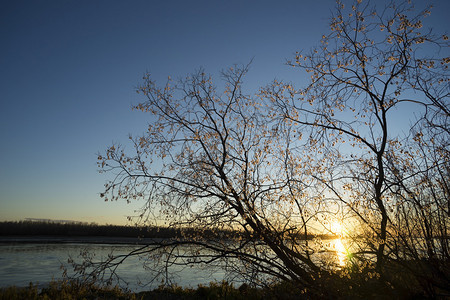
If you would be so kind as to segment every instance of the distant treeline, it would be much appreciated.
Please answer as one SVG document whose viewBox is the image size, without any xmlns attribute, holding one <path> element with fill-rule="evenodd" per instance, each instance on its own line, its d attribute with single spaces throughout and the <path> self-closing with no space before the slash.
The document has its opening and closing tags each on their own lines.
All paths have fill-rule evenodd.
<svg viewBox="0 0 450 300">
<path fill-rule="evenodd" d="M 244 233 L 238 231 L 186 228 L 182 229 L 178 228 L 154 227 L 123 226 L 117 225 L 102 225 L 77 222 L 69 223 L 61 223 L 45 221 L 33 221 L 27 220 L 25 221 L 12 221 L 0 222 L 0 236 L 63 236 L 67 237 L 84 236 L 124 237 L 155 238 L 171 238 L 183 236 L 187 238 L 192 237 L 201 237 L 204 239 L 229 239 L 234 238 Z M 313 236 L 302 237 L 299 239 L 312 239 Z M 329 237 L 324 235 L 322 238 Z"/>
<path fill-rule="evenodd" d="M 200 233 L 203 238 L 229 238 L 239 233 L 228 231 L 224 231 L 196 229 L 181 229 L 157 227 L 143 227 L 131 226 L 109 225 L 103 225 L 84 223 L 62 223 L 39 221 L 11 221 L 7 222 L 0 222 L 0 236 L 90 236 L 123 237 L 158 238 L 170 238 L 182 236 L 193 236 Z"/>
</svg>

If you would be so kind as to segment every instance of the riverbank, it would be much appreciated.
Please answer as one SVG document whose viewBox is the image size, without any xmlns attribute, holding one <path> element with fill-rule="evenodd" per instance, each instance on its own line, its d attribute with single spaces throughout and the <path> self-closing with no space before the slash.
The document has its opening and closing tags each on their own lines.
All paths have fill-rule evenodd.
<svg viewBox="0 0 450 300">
<path fill-rule="evenodd" d="M 40 289 L 31 283 L 28 287 L 14 287 L 0 288 L 0 299 L 79 299 L 138 299 L 142 300 L 153 299 L 171 300 L 180 299 L 190 300 L 199 299 L 237 299 L 241 300 L 248 299 L 278 299 L 272 291 L 261 289 L 253 288 L 243 285 L 237 288 L 232 285 L 225 282 L 221 283 L 211 283 L 207 286 L 199 286 L 195 289 L 189 288 L 182 288 L 177 286 L 169 287 L 160 287 L 153 290 L 136 293 L 115 287 L 101 287 L 93 285 L 82 285 L 72 282 L 54 281 L 47 287 Z"/>
<path fill-rule="evenodd" d="M 219 229 L 205 228 L 172 228 L 153 226 L 134 226 L 104 225 L 80 223 L 61 223 L 38 221 L 19 221 L 15 222 L 0 222 L 0 238 L 5 241 L 15 241 L 19 242 L 26 239 L 30 242 L 35 242 L 46 239 L 52 242 L 66 242 L 67 240 L 84 241 L 88 243 L 99 243 L 103 241 L 107 243 L 140 243 L 145 244 L 145 239 L 162 239 L 186 237 L 201 237 L 204 239 L 216 239 L 225 240 L 238 239 L 245 232 Z M 324 239 L 336 238 L 335 236 L 323 235 L 309 235 L 307 236 L 298 236 L 299 240 L 311 239 L 317 237 Z"/>
<path fill-rule="evenodd" d="M 192 267 L 176 271 L 179 279 L 171 281 L 183 286 L 156 288 L 160 281 L 151 286 L 147 285 L 138 289 L 128 284 L 129 291 L 112 288 L 103 288 L 93 285 L 76 285 L 66 282 L 51 282 L 51 278 L 68 278 L 55 275 L 69 256 L 75 258 L 82 253 L 92 253 L 99 261 L 114 251 L 127 253 L 138 244 L 145 244 L 163 238 L 115 236 L 81 235 L 84 231 L 77 231 L 79 235 L 24 235 L 10 233 L 0 237 L 0 243 L 5 254 L 1 255 L 3 274 L 0 274 L 0 281 L 4 284 L 0 291 L 0 299 L 146 299 L 321 299 L 327 295 L 317 295 L 317 290 L 332 293 L 333 297 L 339 299 L 383 298 L 398 299 L 422 298 L 426 296 L 427 281 L 414 274 L 418 273 L 437 282 L 434 293 L 437 297 L 450 298 L 447 287 L 441 284 L 447 278 L 448 269 L 442 269 L 443 278 L 433 278 L 432 261 L 403 261 L 403 265 L 387 263 L 384 281 L 369 267 L 357 268 L 350 265 L 330 273 L 324 273 L 314 279 L 315 294 L 311 291 L 298 289 L 294 284 L 281 283 L 263 288 L 251 288 L 245 285 L 235 287 L 227 283 L 206 283 L 216 280 L 220 282 L 224 277 L 222 272 L 216 277 L 210 273 L 197 275 Z M 117 271 L 127 283 L 138 278 L 142 279 L 149 274 L 142 266 L 142 261 L 130 259 L 120 265 Z M 46 223 L 42 228 L 71 229 L 65 223 L 55 227 L 46 227 Z M 36 284 L 20 288 L 13 287 L 10 285 L 26 286 L 30 281 Z M 102 231 L 90 230 L 97 234 Z M 88 226 L 80 228 L 94 229 Z M 406 268 L 412 272 L 404 272 Z M 184 282 L 187 278 L 191 282 Z M 17 224 L 21 226 L 30 224 Z M 153 290 L 146 291 L 141 288 Z M 38 279 L 41 285 L 37 285 Z"/>
<path fill-rule="evenodd" d="M 358 286 L 356 282 L 351 285 L 346 281 L 337 280 L 330 288 L 337 288 L 331 295 L 324 290 L 321 294 L 305 289 L 299 289 L 296 285 L 288 283 L 279 283 L 261 288 L 251 287 L 245 284 L 237 287 L 226 282 L 213 282 L 208 285 L 200 285 L 196 288 L 184 288 L 177 286 L 161 287 L 148 291 L 134 292 L 114 287 L 102 287 L 91 284 L 79 284 L 73 281 L 53 281 L 47 287 L 39 288 L 31 283 L 26 287 L 12 287 L 0 288 L 0 300 L 29 299 L 117 299 L 148 300 L 152 299 L 165 300 L 207 300 L 237 300 L 308 299 L 423 299 L 426 295 L 405 289 L 392 289 L 377 280 Z M 442 299 L 449 299 L 443 295 Z"/>
<path fill-rule="evenodd" d="M 26 235 L 12 235 L 8 236 L 0 236 L 0 244 L 101 244 L 136 245 L 144 245 L 158 240 L 162 240 L 162 238 L 150 238 L 128 237 L 95 236 L 61 236 L 39 235 L 28 236 Z"/>
</svg>

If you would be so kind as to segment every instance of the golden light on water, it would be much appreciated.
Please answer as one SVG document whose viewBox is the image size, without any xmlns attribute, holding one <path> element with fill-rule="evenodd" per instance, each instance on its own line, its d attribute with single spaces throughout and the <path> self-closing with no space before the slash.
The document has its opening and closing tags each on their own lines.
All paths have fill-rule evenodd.
<svg viewBox="0 0 450 300">
<path fill-rule="evenodd" d="M 333 245 L 335 250 L 336 250 L 337 259 L 338 259 L 339 266 L 345 266 L 347 259 L 347 250 L 342 242 L 341 238 L 340 238 L 333 240 L 334 245 Z"/>
<path fill-rule="evenodd" d="M 334 240 L 333 239 L 332 245 L 334 249 L 336 252 L 336 254 L 338 261 L 339 266 L 344 267 L 347 261 L 348 251 L 348 250 L 344 245 L 342 241 L 345 232 L 343 226 L 341 222 L 336 221 L 330 224 L 330 229 L 333 234 L 340 237 Z"/>
</svg>

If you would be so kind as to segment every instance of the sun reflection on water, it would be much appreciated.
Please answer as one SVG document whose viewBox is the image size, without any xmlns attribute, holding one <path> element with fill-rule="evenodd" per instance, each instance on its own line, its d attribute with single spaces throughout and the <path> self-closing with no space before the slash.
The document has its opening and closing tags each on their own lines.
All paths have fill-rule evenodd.
<svg viewBox="0 0 450 300">
<path fill-rule="evenodd" d="M 342 242 L 341 238 L 340 238 L 333 240 L 333 246 L 336 251 L 337 258 L 338 260 L 339 266 L 344 267 L 347 261 L 347 250 Z"/>
<path fill-rule="evenodd" d="M 342 221 L 343 220 L 337 220 L 335 221 L 330 223 L 329 230 L 330 233 L 336 236 L 337 237 L 331 241 L 330 245 L 333 249 L 335 252 L 337 260 L 339 267 L 345 267 L 346 264 L 348 260 L 349 254 L 348 248 L 344 245 L 343 241 L 343 239 L 345 243 L 345 236 L 347 236 L 347 232 L 344 228 Z"/>
</svg>

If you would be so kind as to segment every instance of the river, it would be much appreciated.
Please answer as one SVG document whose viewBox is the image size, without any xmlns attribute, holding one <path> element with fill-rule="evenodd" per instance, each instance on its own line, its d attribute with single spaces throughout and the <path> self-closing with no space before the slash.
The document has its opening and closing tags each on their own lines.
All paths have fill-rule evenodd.
<svg viewBox="0 0 450 300">
<path fill-rule="evenodd" d="M 137 246 L 110 244 L 78 244 L 74 243 L 54 244 L 43 244 L 31 243 L 29 244 L 15 244 L 11 245 L 5 244 L 0 244 L 0 287 L 4 287 L 13 285 L 18 286 L 26 286 L 31 282 L 41 287 L 47 285 L 52 279 L 57 280 L 62 278 L 63 271 L 60 266 L 65 266 L 68 270 L 70 276 L 71 270 L 68 261 L 69 256 L 81 262 L 80 253 L 86 250 L 91 253 L 95 253 L 95 258 L 99 260 L 108 256 L 111 252 L 115 254 L 125 254 Z M 150 276 L 149 272 L 143 268 L 142 263 L 138 258 L 129 258 L 120 266 L 117 272 L 128 284 L 128 288 L 134 291 L 148 290 L 156 287 L 161 283 L 154 283 L 151 285 L 143 285 L 149 280 Z M 212 281 L 220 281 L 224 279 L 225 273 L 220 270 L 208 270 L 208 272 L 199 267 L 197 268 L 192 268 L 173 270 L 177 271 L 175 279 L 178 285 L 185 287 L 195 287 L 199 284 L 207 284 Z"/>
<path fill-rule="evenodd" d="M 42 243 L 21 241 L 20 243 L 0 242 L 0 287 L 13 286 L 26 286 L 31 282 L 41 287 L 47 285 L 50 281 L 62 279 L 63 271 L 61 267 L 67 268 L 69 275 L 73 274 L 71 267 L 68 263 L 68 258 L 72 257 L 75 261 L 81 262 L 80 253 L 87 251 L 94 254 L 97 261 L 105 258 L 110 254 L 125 254 L 136 248 L 136 246 L 124 244 L 95 244 L 74 242 Z M 175 274 L 174 282 L 183 287 L 196 287 L 200 284 L 207 284 L 213 281 L 221 281 L 226 279 L 224 270 L 207 266 L 195 266 L 193 267 L 172 269 Z M 151 279 L 149 271 L 144 269 L 142 262 L 136 256 L 126 260 L 119 267 L 117 271 L 121 278 L 125 280 L 129 289 L 136 292 L 156 288 L 162 282 L 154 282 L 149 285 L 144 285 Z M 337 258 L 340 264 L 344 263 L 345 255 L 338 252 Z M 336 250 L 340 250 L 340 240 L 333 240 Z"/>
</svg>

